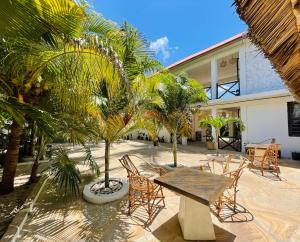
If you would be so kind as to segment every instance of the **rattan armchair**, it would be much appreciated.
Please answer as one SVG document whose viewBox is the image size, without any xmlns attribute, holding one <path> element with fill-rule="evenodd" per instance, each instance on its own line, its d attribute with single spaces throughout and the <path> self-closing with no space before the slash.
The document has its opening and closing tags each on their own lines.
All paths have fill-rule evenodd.
<svg viewBox="0 0 300 242">
<path fill-rule="evenodd" d="M 222 162 L 222 174 L 227 172 L 229 169 L 229 165 L 232 159 L 233 155 L 232 154 L 228 154 L 224 156 L 224 160 Z M 213 160 L 211 160 L 212 164 L 213 162 L 213 168 L 211 168 L 210 161 L 209 162 L 208 160 L 205 164 L 201 165 L 200 166 L 200 170 L 205 171 L 203 170 L 208 170 L 211 174 L 215 173 L 215 167 L 214 162 L 216 162 L 217 158 Z"/>
<path fill-rule="evenodd" d="M 131 172 L 132 173 L 142 175 L 143 172 L 141 172 L 136 168 L 134 164 L 130 158 L 128 154 L 125 154 L 120 160 L 121 163 L 126 170 Z M 137 158 L 147 165 L 147 169 L 148 169 L 153 172 L 160 175 L 160 176 L 168 172 L 167 171 L 167 170 L 155 164 L 150 163 L 143 159 L 135 155 L 131 155 Z"/>
<path fill-rule="evenodd" d="M 237 200 L 238 184 L 239 180 L 242 174 L 243 170 L 247 165 L 247 161 L 244 157 L 240 157 L 240 162 L 238 168 L 234 170 L 223 173 L 224 176 L 228 177 L 233 179 L 232 182 L 228 188 L 220 195 L 216 204 L 217 211 L 218 217 L 225 203 L 229 208 L 230 206 L 235 213 L 236 211 L 237 204 Z"/>
<path fill-rule="evenodd" d="M 231 154 L 229 154 L 225 156 L 225 161 L 226 162 L 222 163 L 222 173 L 224 174 L 229 171 L 229 166 L 231 162 L 233 155 Z"/>
<path fill-rule="evenodd" d="M 128 204 L 128 213 L 131 215 L 137 207 L 143 206 L 145 208 L 148 214 L 148 222 L 152 221 L 153 217 L 160 208 L 165 207 L 164 196 L 162 188 L 160 185 L 154 183 L 153 181 L 142 175 L 140 173 L 131 160 L 127 154 L 119 160 L 123 167 L 126 169 L 129 181 Z M 159 170 L 160 174 L 162 174 L 163 170 Z"/>
<path fill-rule="evenodd" d="M 275 172 L 278 177 L 280 172 L 278 155 L 279 145 L 277 144 L 270 144 L 266 149 L 258 148 L 249 149 L 248 152 L 248 157 L 251 163 L 250 165 L 250 169 L 258 166 L 261 172 L 262 176 L 264 176 L 264 169 L 266 168 Z"/>
</svg>

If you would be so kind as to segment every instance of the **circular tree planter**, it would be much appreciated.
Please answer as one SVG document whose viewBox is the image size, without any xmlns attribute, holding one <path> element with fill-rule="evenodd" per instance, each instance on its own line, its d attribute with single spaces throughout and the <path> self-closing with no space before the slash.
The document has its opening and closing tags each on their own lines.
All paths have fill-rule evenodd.
<svg viewBox="0 0 300 242">
<path fill-rule="evenodd" d="M 180 168 L 184 167 L 184 165 L 180 163 L 177 163 L 177 167 L 174 167 L 174 165 L 172 162 L 171 164 L 167 164 L 163 166 L 166 170 L 170 171 L 175 169 L 175 168 Z"/>
<path fill-rule="evenodd" d="M 87 201 L 91 203 L 98 204 L 102 204 L 118 200 L 125 196 L 128 192 L 128 181 L 123 179 L 115 178 L 111 178 L 110 181 L 110 188 L 105 188 L 104 183 L 104 178 L 100 179 L 98 179 L 86 185 L 85 186 L 83 192 L 83 198 Z"/>
</svg>

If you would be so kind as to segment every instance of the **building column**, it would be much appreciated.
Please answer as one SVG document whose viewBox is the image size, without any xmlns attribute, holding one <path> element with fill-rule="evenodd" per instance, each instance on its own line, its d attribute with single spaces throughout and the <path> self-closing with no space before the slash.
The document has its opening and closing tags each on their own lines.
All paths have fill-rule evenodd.
<svg viewBox="0 0 300 242">
<path fill-rule="evenodd" d="M 217 60 L 218 59 L 214 58 L 211 61 L 211 91 L 212 99 L 216 99 L 217 97 L 217 87 L 218 75 L 217 64 Z"/>
<path fill-rule="evenodd" d="M 239 57 L 238 61 L 239 67 L 239 73 L 240 89 L 240 95 L 244 95 L 247 94 L 246 77 L 246 48 L 244 46 L 239 49 Z"/>
</svg>

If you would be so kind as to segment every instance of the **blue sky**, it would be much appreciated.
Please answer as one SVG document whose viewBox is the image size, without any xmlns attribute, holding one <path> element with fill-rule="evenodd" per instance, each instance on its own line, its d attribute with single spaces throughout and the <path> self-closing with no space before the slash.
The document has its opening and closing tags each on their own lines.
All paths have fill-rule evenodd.
<svg viewBox="0 0 300 242">
<path fill-rule="evenodd" d="M 113 0 L 94 0 L 92 3 L 96 11 L 102 13 L 104 17 L 112 20 L 120 24 L 125 21 L 127 21 L 138 29 L 146 38 L 150 42 L 150 46 L 156 53 L 157 57 L 164 65 L 168 65 L 189 55 L 207 47 L 241 32 L 247 29 L 246 25 L 239 19 L 232 4 L 233 0 L 219 0 L 217 1 L 205 0 Z"/>
</svg>

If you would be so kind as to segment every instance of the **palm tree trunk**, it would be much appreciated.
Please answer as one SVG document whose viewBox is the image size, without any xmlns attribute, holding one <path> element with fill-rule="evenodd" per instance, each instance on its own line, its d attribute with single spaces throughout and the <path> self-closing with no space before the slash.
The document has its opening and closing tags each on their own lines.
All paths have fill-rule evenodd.
<svg viewBox="0 0 300 242">
<path fill-rule="evenodd" d="M 22 130 L 21 126 L 14 121 L 13 122 L 11 126 L 11 131 L 9 137 L 8 145 L 4 163 L 2 180 L 0 184 L 0 193 L 3 194 L 9 193 L 13 191 L 14 187 L 14 179 L 16 171 L 19 155 L 19 149 L 20 141 Z"/>
<path fill-rule="evenodd" d="M 106 139 L 105 144 L 105 187 L 108 188 L 109 186 L 109 166 L 110 150 L 110 144 Z"/>
<path fill-rule="evenodd" d="M 31 174 L 28 182 L 29 184 L 34 183 L 36 183 L 38 180 L 37 176 L 37 172 L 39 165 L 39 161 L 42 155 L 43 153 L 44 155 L 45 146 L 43 136 L 41 136 L 40 139 L 40 144 L 38 152 L 35 159 L 31 170 Z"/>
<path fill-rule="evenodd" d="M 175 167 L 177 167 L 177 134 L 178 133 L 174 132 L 172 137 L 173 149 L 174 166 Z"/>
<path fill-rule="evenodd" d="M 36 124 L 35 126 L 35 121 L 32 121 L 31 126 L 30 142 L 30 147 L 29 154 L 30 156 L 34 156 L 35 146 L 35 141 L 36 135 L 35 136 L 36 131 L 35 133 L 36 127 L 35 129 Z"/>
</svg>

